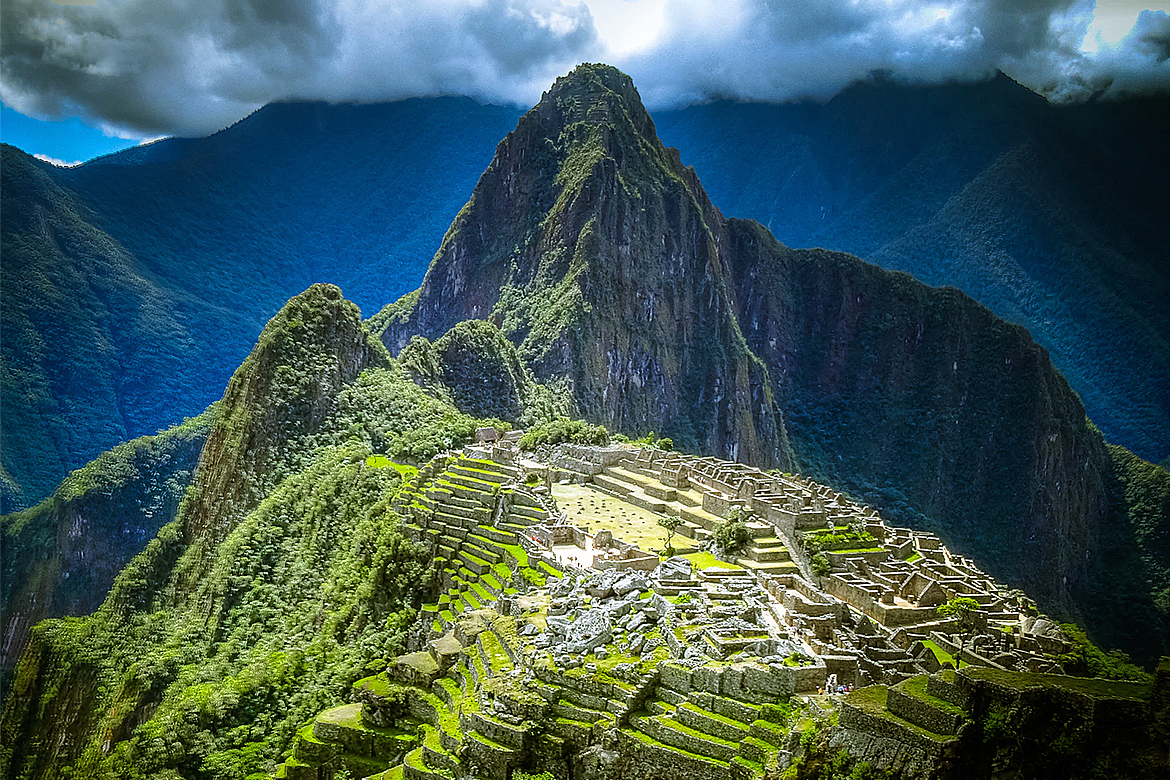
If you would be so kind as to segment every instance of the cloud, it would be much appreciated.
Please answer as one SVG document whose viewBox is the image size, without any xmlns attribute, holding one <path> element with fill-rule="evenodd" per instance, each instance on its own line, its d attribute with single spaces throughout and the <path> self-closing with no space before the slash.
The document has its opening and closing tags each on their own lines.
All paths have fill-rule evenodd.
<svg viewBox="0 0 1170 780">
<path fill-rule="evenodd" d="M 38 154 L 32 155 L 37 159 L 55 166 L 64 168 L 75 167 L 81 164 L 81 160 L 69 162 L 42 154 Z"/>
<path fill-rule="evenodd" d="M 286 99 L 377 100 L 445 93 L 470 94 L 491 100 L 526 100 L 586 56 L 601 51 L 587 6 L 552 0 L 428 0 L 416 3 L 381 3 L 364 0 L 125 0 L 86 6 L 62 6 L 47 0 L 11 0 L 0 5 L 0 99 L 23 113 L 49 118 L 79 115 L 90 117 L 109 133 L 121 135 L 203 134 L 215 131 L 267 102 Z"/>
<path fill-rule="evenodd" d="M 671 24 L 654 51 L 641 53 L 625 64 L 649 104 L 676 104 L 716 97 L 773 100 L 830 97 L 849 83 L 878 70 L 909 81 L 932 82 L 981 78 L 1000 70 L 1055 100 L 1079 100 L 1124 82 L 1130 90 L 1170 89 L 1170 74 L 1158 58 L 1165 49 L 1165 13 L 1144 12 L 1133 32 L 1118 44 L 1092 53 L 1083 47 L 1094 12 L 1093 0 L 971 0 L 928 2 L 917 0 L 739 0 L 670 0 L 666 12 Z"/>
<path fill-rule="evenodd" d="M 581 0 L 419 0 L 409 3 L 365 0 L 110 0 L 88 5 L 63 5 L 47 0 L 12 0 L 0 4 L 0 99 L 20 112 L 43 117 L 82 116 L 113 135 L 132 136 L 211 133 L 273 100 L 374 101 L 433 94 L 468 94 L 491 101 L 531 104 L 557 76 L 583 60 L 609 61 L 630 73 L 652 108 L 720 96 L 769 100 L 830 96 L 852 81 L 878 70 L 916 82 L 979 78 L 999 69 L 1054 99 L 1076 100 L 1104 91 L 1116 93 L 1170 88 L 1170 26 L 1165 12 L 1143 12 L 1128 35 L 1106 39 L 1093 27 L 1094 0 Z M 1130 12 L 1127 0 L 1100 0 L 1109 4 L 1111 30 Z"/>
</svg>

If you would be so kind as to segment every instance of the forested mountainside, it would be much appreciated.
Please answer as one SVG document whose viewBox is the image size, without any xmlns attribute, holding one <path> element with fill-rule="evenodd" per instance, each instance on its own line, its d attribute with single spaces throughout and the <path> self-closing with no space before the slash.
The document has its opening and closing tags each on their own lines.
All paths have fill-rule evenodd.
<svg viewBox="0 0 1170 780">
<path fill-rule="evenodd" d="M 5 309 L 3 412 L 20 437 L 6 436 L 0 454 L 3 511 L 30 506 L 49 494 L 66 473 L 120 442 L 176 424 L 212 402 L 264 323 L 289 296 L 316 280 L 334 281 L 369 312 L 416 286 L 451 220 L 520 110 L 451 97 L 375 105 L 274 104 L 208 139 L 172 139 L 104 157 L 74 169 L 55 168 L 3 147 L 3 296 L 20 304 Z M 711 104 L 658 113 L 659 132 L 697 172 L 724 214 L 761 220 L 783 243 L 849 251 L 932 284 L 958 286 L 1008 320 L 1025 325 L 1067 377 L 1108 439 L 1156 462 L 1170 456 L 1170 330 L 1164 302 L 1170 295 L 1165 244 L 1158 235 L 1168 205 L 1158 173 L 1167 166 L 1162 139 L 1170 129 L 1166 98 L 1106 101 L 1075 107 L 1052 106 L 1004 77 L 985 83 L 930 88 L 884 83 L 854 85 L 826 105 Z"/>
<path fill-rule="evenodd" d="M 2 148 L 3 240 L 3 382 L 0 392 L 6 433 L 2 443 L 2 512 L 30 506 L 49 494 L 65 474 L 121 442 L 165 428 L 199 412 L 215 400 L 263 326 L 288 298 L 320 279 L 341 283 L 358 303 L 373 311 L 417 284 L 443 232 L 520 111 L 456 98 L 437 98 L 368 106 L 273 104 L 210 138 L 167 140 L 104 157 L 74 169 L 55 168 L 6 145 Z"/>
<path fill-rule="evenodd" d="M 656 114 L 658 133 L 698 170 L 709 194 L 727 215 L 756 219 L 787 245 L 848 251 L 887 269 L 907 271 L 926 284 L 957 286 L 1008 321 L 1025 325 L 1079 394 L 1090 415 L 1112 441 L 1158 462 L 1170 453 L 1170 255 L 1162 234 L 1170 202 L 1160 174 L 1170 163 L 1163 139 L 1170 128 L 1170 100 L 1163 96 L 1054 106 L 1002 74 L 986 83 L 914 87 L 882 81 L 854 85 L 825 104 L 766 105 L 719 102 Z"/>
<path fill-rule="evenodd" d="M 254 350 L 235 373 L 210 424 L 197 469 L 174 518 L 118 576 L 106 600 L 91 617 L 43 621 L 33 629 L 4 704 L 0 776 L 47 778 L 69 765 L 82 776 L 141 777 L 176 767 L 187 776 L 239 778 L 274 764 L 304 720 L 340 697 L 367 666 L 400 652 L 412 608 L 430 587 L 422 548 L 403 537 L 388 502 L 410 468 L 388 460 L 424 462 L 438 452 L 468 442 L 480 421 L 455 408 L 444 385 L 425 392 L 365 329 L 357 308 L 331 286 L 316 285 L 288 302 L 264 330 Z M 505 350 L 496 357 L 503 365 L 516 358 Z M 448 367 L 441 358 L 434 365 L 441 374 Z"/>
<path fill-rule="evenodd" d="M 31 508 L 0 517 L 0 542 L 3 546 L 3 579 L 0 585 L 0 676 L 13 667 L 33 625 L 47 617 L 88 614 L 100 605 L 119 571 L 173 518 L 193 474 L 215 414 L 215 408 L 159 434 L 139 438 L 116 447 L 68 476 L 50 498 Z"/>
<path fill-rule="evenodd" d="M 724 219 L 676 153 L 663 147 L 630 79 L 610 68 L 582 66 L 554 86 L 505 140 L 445 238 L 420 288 L 373 317 L 372 325 L 393 352 L 418 334 L 433 339 L 467 318 L 488 319 L 511 339 L 538 379 L 565 379 L 581 416 L 623 432 L 638 424 L 664 434 L 686 449 L 809 473 L 856 494 L 903 522 L 931 529 L 1004 581 L 1020 585 L 1049 609 L 1071 615 L 1082 608 L 1076 597 L 1099 564 L 1098 548 L 1113 535 L 1125 502 L 1112 497 L 1114 462 L 1076 395 L 1024 328 L 1005 322 L 958 290 L 933 288 L 838 252 L 788 249 L 755 222 Z M 1130 634 L 1131 648 L 1147 658 L 1166 646 L 1165 616 L 1154 609 L 1150 580 L 1123 603 L 1097 617 L 1093 629 L 1111 633 L 1140 614 L 1149 630 Z"/>
</svg>

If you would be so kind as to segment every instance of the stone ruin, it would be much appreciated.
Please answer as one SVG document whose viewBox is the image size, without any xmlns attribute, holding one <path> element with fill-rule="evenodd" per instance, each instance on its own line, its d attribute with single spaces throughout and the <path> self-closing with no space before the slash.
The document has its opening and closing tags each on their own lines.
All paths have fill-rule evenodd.
<svg viewBox="0 0 1170 780">
<path fill-rule="evenodd" d="M 819 694 L 829 677 L 847 686 L 908 686 L 961 652 L 954 621 L 939 619 L 936 606 L 959 594 L 977 600 L 984 629 L 961 649 L 962 660 L 994 669 L 1045 669 L 1064 644 L 1058 628 L 930 534 L 888 527 L 874 511 L 799 476 L 770 474 L 740 464 L 634 447 L 558 447 L 531 461 L 516 450 L 516 434 L 485 434 L 462 454 L 440 456 L 421 469 L 392 501 L 410 537 L 431 547 L 440 585 L 436 600 L 423 606 L 406 654 L 355 686 L 353 703 L 324 712 L 302 731 L 280 777 L 325 780 L 344 768 L 355 777 L 402 778 L 478 777 L 507 780 L 515 770 L 604 778 L 754 778 L 784 768 L 794 746 L 787 702 L 796 694 Z M 692 552 L 663 560 L 605 528 L 593 528 L 558 507 L 557 492 L 571 488 L 605 498 L 605 506 L 636 507 L 640 518 L 675 516 Z M 701 549 L 737 506 L 751 537 L 744 549 L 722 562 Z M 829 561 L 831 572 L 818 578 L 811 570 L 810 540 Z M 576 560 L 562 554 L 567 547 L 582 552 Z"/>
</svg>

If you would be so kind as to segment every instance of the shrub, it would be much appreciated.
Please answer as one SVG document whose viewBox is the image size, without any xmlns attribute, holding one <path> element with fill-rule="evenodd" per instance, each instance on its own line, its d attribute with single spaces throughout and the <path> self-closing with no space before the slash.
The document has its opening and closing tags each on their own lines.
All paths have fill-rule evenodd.
<svg viewBox="0 0 1170 780">
<path fill-rule="evenodd" d="M 811 554 L 815 554 L 833 545 L 844 542 L 855 542 L 865 545 L 876 545 L 877 541 L 873 535 L 863 530 L 839 528 L 826 531 L 805 534 L 801 540 L 802 546 Z"/>
<path fill-rule="evenodd" d="M 816 576 L 825 576 L 829 574 L 831 570 L 831 565 L 826 555 L 822 552 L 818 552 L 810 559 L 810 567 Z"/>
<path fill-rule="evenodd" d="M 604 426 L 593 426 L 581 420 L 573 420 L 563 417 L 535 427 L 524 434 L 519 441 L 519 449 L 531 451 L 541 446 L 565 443 L 588 445 L 604 445 L 610 442 L 609 434 Z"/>
<path fill-rule="evenodd" d="M 727 556 L 741 551 L 747 544 L 751 538 L 746 521 L 738 517 L 734 519 L 730 519 L 716 527 L 713 533 L 713 539 L 716 544 Z"/>
</svg>

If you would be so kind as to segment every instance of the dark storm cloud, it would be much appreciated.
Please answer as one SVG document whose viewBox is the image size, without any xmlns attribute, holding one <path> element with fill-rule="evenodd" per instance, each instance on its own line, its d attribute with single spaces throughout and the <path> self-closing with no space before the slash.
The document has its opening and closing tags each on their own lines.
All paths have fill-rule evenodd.
<svg viewBox="0 0 1170 780">
<path fill-rule="evenodd" d="M 230 123 L 263 103 L 278 99 L 375 100 L 444 93 L 470 94 L 483 99 L 531 104 L 555 77 L 582 60 L 606 60 L 632 73 L 649 105 L 661 106 L 718 96 L 779 100 L 805 96 L 828 97 L 852 81 L 879 69 L 905 79 L 925 81 L 978 78 L 1000 69 L 1054 99 L 1078 99 L 1106 89 L 1120 92 L 1170 88 L 1170 27 L 1166 13 L 1144 13 L 1131 34 L 1119 42 L 1083 51 L 1094 4 L 1085 0 L 664 0 L 661 28 L 642 45 L 606 47 L 587 4 L 606 11 L 610 25 L 623 0 L 423 0 L 408 3 L 361 0 L 97 0 L 92 6 L 58 5 L 46 0 L 5 0 L 0 5 L 0 98 L 19 111 L 45 117 L 78 115 L 129 134 L 204 134 Z"/>
<path fill-rule="evenodd" d="M 472 4 L 433 0 L 423 3 L 378 3 L 355 0 L 331 3 L 315 0 L 131 0 L 64 6 L 45 0 L 6 0 L 0 7 L 0 89 L 4 102 L 23 112 L 47 118 L 80 114 L 125 132 L 195 134 L 215 131 L 264 103 L 281 99 L 371 100 L 447 92 L 468 93 L 491 99 L 516 99 L 556 76 L 599 47 L 587 7 L 550 0 L 489 0 Z"/>
</svg>

